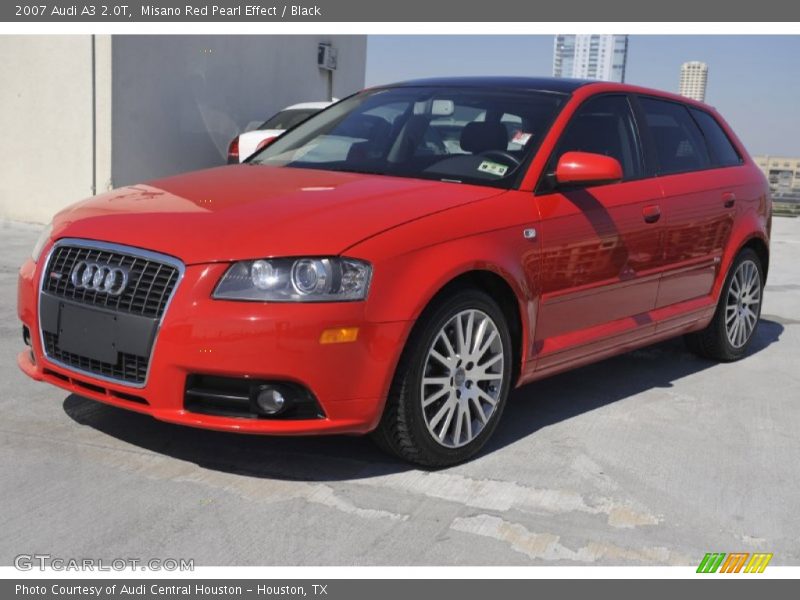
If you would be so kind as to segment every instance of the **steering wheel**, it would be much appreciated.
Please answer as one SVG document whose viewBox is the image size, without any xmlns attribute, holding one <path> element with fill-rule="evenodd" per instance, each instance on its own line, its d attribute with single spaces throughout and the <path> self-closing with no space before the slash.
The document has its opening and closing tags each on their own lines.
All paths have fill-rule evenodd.
<svg viewBox="0 0 800 600">
<path fill-rule="evenodd" d="M 428 131 L 436 135 L 434 139 L 429 139 L 423 138 L 423 145 L 430 148 L 432 146 L 435 150 L 436 155 L 447 155 L 447 148 L 441 135 L 439 132 L 432 128 Z"/>
<path fill-rule="evenodd" d="M 521 162 L 517 157 L 506 151 L 500 150 L 489 150 L 484 152 L 479 153 L 478 156 L 489 158 L 498 157 L 510 162 L 512 166 L 516 167 L 520 166 Z"/>
</svg>

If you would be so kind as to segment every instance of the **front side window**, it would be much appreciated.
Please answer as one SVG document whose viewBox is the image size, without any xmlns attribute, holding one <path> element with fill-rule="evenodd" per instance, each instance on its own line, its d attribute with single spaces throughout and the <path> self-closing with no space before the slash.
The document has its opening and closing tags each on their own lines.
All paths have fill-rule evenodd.
<svg viewBox="0 0 800 600">
<path fill-rule="evenodd" d="M 679 173 L 710 168 L 711 162 L 702 133 L 684 105 L 675 102 L 646 98 L 639 99 L 654 144 L 659 174 Z"/>
<path fill-rule="evenodd" d="M 558 143 L 548 171 L 552 172 L 561 156 L 566 152 L 578 151 L 605 155 L 617 159 L 622 166 L 624 179 L 631 179 L 641 176 L 643 170 L 641 157 L 638 148 L 634 118 L 626 96 L 600 96 L 586 101 L 575 113 Z"/>
<path fill-rule="evenodd" d="M 420 178 L 510 188 L 514 186 L 567 96 L 556 93 L 528 91 L 523 92 L 468 88 L 399 87 L 366 91 L 343 101 L 292 130 L 249 160 L 248 164 L 295 168 L 303 168 Z"/>
</svg>

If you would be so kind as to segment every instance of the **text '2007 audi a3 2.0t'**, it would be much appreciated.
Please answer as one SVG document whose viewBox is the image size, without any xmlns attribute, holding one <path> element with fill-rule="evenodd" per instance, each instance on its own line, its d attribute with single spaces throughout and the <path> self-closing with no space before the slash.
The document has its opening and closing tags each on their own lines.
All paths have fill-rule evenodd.
<svg viewBox="0 0 800 600">
<path fill-rule="evenodd" d="M 672 336 L 686 335 L 690 350 L 724 361 L 744 356 L 757 326 L 768 265 L 771 206 L 765 180 L 729 127 L 711 107 L 677 96 L 620 84 L 541 79 L 473 78 L 417 81 L 366 90 L 334 105 L 283 135 L 246 162 L 126 187 L 83 201 L 57 214 L 20 271 L 19 312 L 27 345 L 17 362 L 28 375 L 85 396 L 176 423 L 224 431 L 270 434 L 371 433 L 382 447 L 410 461 L 429 466 L 453 464 L 475 454 L 495 430 L 511 389 L 526 382 Z"/>
</svg>

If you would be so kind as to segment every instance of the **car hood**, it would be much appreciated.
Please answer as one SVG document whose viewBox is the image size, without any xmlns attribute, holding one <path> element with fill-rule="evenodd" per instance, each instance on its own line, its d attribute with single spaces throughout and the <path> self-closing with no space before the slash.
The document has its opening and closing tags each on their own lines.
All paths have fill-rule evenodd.
<svg viewBox="0 0 800 600">
<path fill-rule="evenodd" d="M 498 194 L 504 191 L 494 188 L 405 178 L 254 165 L 233 165 L 186 174 L 122 188 L 82 201 L 60 212 L 54 219 L 53 236 L 94 239 L 149 249 L 177 257 L 189 264 L 275 256 L 334 255 L 365 239 L 409 221 Z"/>
</svg>

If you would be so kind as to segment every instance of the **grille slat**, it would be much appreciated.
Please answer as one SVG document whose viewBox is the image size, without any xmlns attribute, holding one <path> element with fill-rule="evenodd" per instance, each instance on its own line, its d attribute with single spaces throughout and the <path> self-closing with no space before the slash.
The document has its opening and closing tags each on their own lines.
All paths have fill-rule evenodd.
<svg viewBox="0 0 800 600">
<path fill-rule="evenodd" d="M 42 285 L 42 292 L 80 304 L 121 313 L 135 314 L 150 318 L 161 319 L 179 278 L 179 268 L 173 264 L 120 251 L 64 244 L 54 249 L 47 265 Z M 119 352 L 116 364 L 107 363 L 65 351 L 59 347 L 57 333 L 42 331 L 46 355 L 66 366 L 125 383 L 140 385 L 145 383 L 152 348 L 143 356 Z M 105 264 L 121 265 L 128 269 L 129 277 L 125 291 L 117 296 L 77 288 L 72 284 L 70 276 L 76 264 L 83 260 Z"/>
<path fill-rule="evenodd" d="M 43 337 L 47 356 L 69 366 L 74 367 L 83 371 L 130 383 L 143 383 L 146 377 L 149 360 L 149 356 L 141 356 L 120 353 L 118 363 L 114 365 L 63 351 L 58 346 L 58 336 L 49 332 L 44 332 Z"/>
<path fill-rule="evenodd" d="M 59 246 L 53 253 L 49 262 L 42 290 L 56 296 L 88 305 L 109 308 L 117 311 L 134 313 L 153 318 L 160 318 L 177 280 L 178 269 L 172 265 L 115 252 L 72 246 Z M 129 269 L 129 280 L 125 291 L 119 296 L 114 297 L 107 294 L 76 288 L 72 284 L 70 277 L 72 270 L 77 263 L 82 260 L 123 265 Z M 54 279 L 51 274 L 58 274 L 58 278 Z"/>
</svg>

